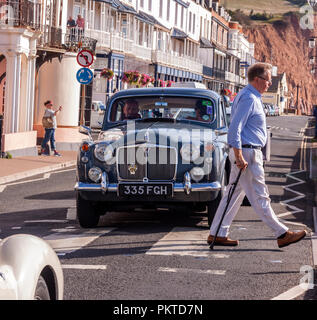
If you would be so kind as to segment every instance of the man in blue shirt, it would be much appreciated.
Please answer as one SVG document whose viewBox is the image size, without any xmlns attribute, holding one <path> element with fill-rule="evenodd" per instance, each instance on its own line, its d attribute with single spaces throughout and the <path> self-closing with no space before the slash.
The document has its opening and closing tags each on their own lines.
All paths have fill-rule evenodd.
<svg viewBox="0 0 317 320">
<path fill-rule="evenodd" d="M 306 231 L 293 232 L 288 230 L 286 226 L 280 222 L 271 207 L 270 202 L 269 192 L 265 182 L 262 153 L 261 149 L 265 146 L 267 139 L 266 118 L 261 98 L 261 95 L 268 90 L 271 85 L 271 65 L 264 63 L 256 63 L 248 69 L 248 78 L 249 84 L 242 90 L 238 94 L 233 103 L 231 114 L 231 121 L 228 133 L 228 143 L 230 146 L 229 157 L 231 164 L 231 169 L 229 185 L 234 183 L 240 170 L 243 170 L 238 184 L 232 197 L 215 242 L 216 245 L 233 246 L 237 246 L 240 242 L 228 238 L 229 230 L 231 224 L 239 209 L 245 195 L 246 195 L 253 208 L 263 221 L 272 229 L 277 239 L 277 243 L 280 248 L 299 241 L 306 236 Z M 212 243 L 228 200 L 229 187 L 227 187 L 214 218 L 207 241 L 208 245 Z"/>
</svg>

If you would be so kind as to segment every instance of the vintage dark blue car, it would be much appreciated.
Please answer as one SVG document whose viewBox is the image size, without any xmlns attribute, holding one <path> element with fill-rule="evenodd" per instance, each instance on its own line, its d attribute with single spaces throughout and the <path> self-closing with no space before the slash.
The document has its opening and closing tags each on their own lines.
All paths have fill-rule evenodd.
<svg viewBox="0 0 317 320">
<path fill-rule="evenodd" d="M 80 131 L 90 136 L 81 145 L 78 155 L 76 192 L 77 196 L 77 217 L 81 227 L 90 228 L 97 226 L 100 216 L 110 211 L 120 211 L 141 208 L 168 208 L 172 210 L 181 210 L 203 211 L 207 209 L 209 225 L 211 223 L 221 198 L 230 173 L 230 163 L 228 158 L 227 131 L 228 132 L 225 106 L 221 96 L 211 90 L 191 88 L 149 88 L 123 90 L 112 96 L 107 105 L 101 131 L 97 140 L 93 141 L 90 129 L 82 126 Z"/>
</svg>

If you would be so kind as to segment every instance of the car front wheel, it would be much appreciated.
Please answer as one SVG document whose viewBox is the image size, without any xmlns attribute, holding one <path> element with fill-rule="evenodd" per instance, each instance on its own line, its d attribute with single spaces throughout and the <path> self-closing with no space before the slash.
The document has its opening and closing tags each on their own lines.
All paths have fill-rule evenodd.
<svg viewBox="0 0 317 320">
<path fill-rule="evenodd" d="M 34 296 L 34 300 L 50 300 L 50 296 L 49 292 L 48 287 L 45 280 L 42 276 L 39 276 L 39 277 L 36 288 Z"/>
<path fill-rule="evenodd" d="M 79 192 L 77 192 L 76 197 L 77 217 L 79 223 L 82 228 L 93 228 L 97 227 L 99 221 L 100 215 L 96 212 L 96 208 L 94 207 L 90 201 L 84 199 L 80 196 Z"/>
</svg>

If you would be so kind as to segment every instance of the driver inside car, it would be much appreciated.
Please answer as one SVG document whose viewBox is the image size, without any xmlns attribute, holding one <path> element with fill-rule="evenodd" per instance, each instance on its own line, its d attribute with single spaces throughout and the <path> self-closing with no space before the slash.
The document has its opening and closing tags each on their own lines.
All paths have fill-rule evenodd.
<svg viewBox="0 0 317 320">
<path fill-rule="evenodd" d="M 139 110 L 138 103 L 134 100 L 129 99 L 129 100 L 126 101 L 123 107 L 123 119 L 121 120 L 127 120 L 140 119 L 141 117 L 139 113 L 138 114 Z"/>
</svg>

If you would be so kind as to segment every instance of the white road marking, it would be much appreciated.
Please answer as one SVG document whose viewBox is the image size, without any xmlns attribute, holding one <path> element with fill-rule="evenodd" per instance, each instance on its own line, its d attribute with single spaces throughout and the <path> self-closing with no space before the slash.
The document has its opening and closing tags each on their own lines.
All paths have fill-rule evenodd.
<svg viewBox="0 0 317 320">
<path fill-rule="evenodd" d="M 77 216 L 77 214 L 76 207 L 71 207 L 67 209 L 67 217 L 66 215 L 67 220 L 76 220 Z"/>
<path fill-rule="evenodd" d="M 309 290 L 308 285 L 307 283 L 307 289 L 306 286 L 303 284 L 300 285 L 296 286 L 281 294 L 271 299 L 272 300 L 290 300 L 294 299 L 299 296 L 303 294 L 308 290 Z"/>
<path fill-rule="evenodd" d="M 282 187 L 286 190 L 296 194 L 297 196 L 288 200 L 280 201 L 280 204 L 284 206 L 288 206 L 292 211 L 288 211 L 284 213 L 279 214 L 276 216 L 280 218 L 282 217 L 297 213 L 304 212 L 303 210 L 293 205 L 291 205 L 288 203 L 299 200 L 306 197 L 306 195 L 300 192 L 296 191 L 290 188 L 292 187 L 306 183 L 305 182 L 305 181 L 292 175 L 304 172 L 306 171 L 304 170 L 300 170 L 302 171 L 293 172 L 286 174 L 287 175 L 285 176 L 297 181 L 298 182 L 294 183 Z"/>
<path fill-rule="evenodd" d="M 97 230 L 93 229 L 91 230 L 87 230 L 80 234 L 73 234 L 73 235 L 66 233 L 55 233 L 45 237 L 43 239 L 47 241 L 56 252 L 61 252 L 65 254 L 73 252 L 78 250 L 88 245 L 92 242 L 97 239 L 101 236 L 110 232 L 116 228 L 109 228 L 107 229 Z"/>
<path fill-rule="evenodd" d="M 193 269 L 179 268 L 175 268 L 161 267 L 157 270 L 161 272 L 181 273 L 193 273 L 204 274 L 221 275 L 225 275 L 227 271 L 223 270 L 209 270 Z"/>
<path fill-rule="evenodd" d="M 72 269 L 89 270 L 107 270 L 107 265 L 62 265 L 62 268 L 65 269 Z"/>
<path fill-rule="evenodd" d="M 156 243 L 155 243 L 151 249 L 146 252 L 146 254 L 151 255 L 170 255 L 191 256 L 195 256 L 221 258 L 229 258 L 229 255 L 223 254 L 211 254 L 209 247 L 206 241 L 209 234 L 209 230 L 203 231 L 199 229 L 195 228 L 175 227 L 175 228 Z"/>
<path fill-rule="evenodd" d="M 57 220 L 51 219 L 53 220 L 28 220 L 24 221 L 25 224 L 36 223 L 66 223 L 69 221 L 67 220 Z"/>
</svg>

